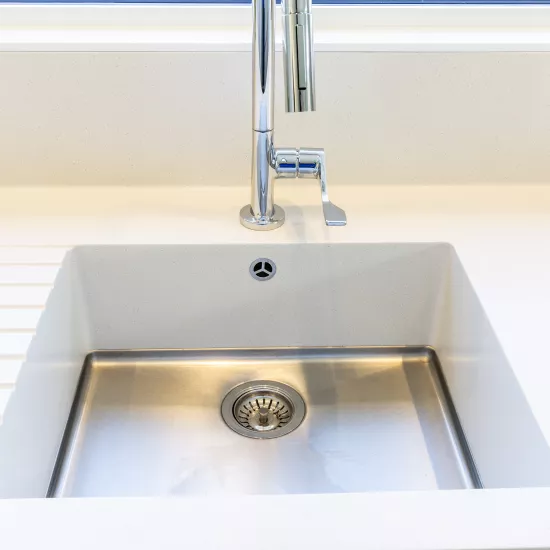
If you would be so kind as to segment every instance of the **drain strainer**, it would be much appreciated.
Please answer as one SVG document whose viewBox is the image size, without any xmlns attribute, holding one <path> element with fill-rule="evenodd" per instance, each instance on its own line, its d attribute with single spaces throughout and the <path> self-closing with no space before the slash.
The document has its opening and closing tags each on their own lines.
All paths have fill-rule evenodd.
<svg viewBox="0 0 550 550">
<path fill-rule="evenodd" d="M 280 437 L 289 433 L 297 428 L 301 423 L 305 415 L 305 404 L 301 396 L 290 386 L 277 382 L 260 380 L 248 382 L 241 384 L 230 391 L 223 400 L 221 409 L 222 417 L 228 426 L 238 434 L 251 438 L 266 439 Z"/>
</svg>

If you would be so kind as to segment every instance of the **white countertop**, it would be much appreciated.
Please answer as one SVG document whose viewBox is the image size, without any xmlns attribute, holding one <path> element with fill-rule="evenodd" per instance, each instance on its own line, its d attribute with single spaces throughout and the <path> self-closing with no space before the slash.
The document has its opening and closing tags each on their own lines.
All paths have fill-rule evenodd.
<svg viewBox="0 0 550 550">
<path fill-rule="evenodd" d="M 57 271 L 67 249 L 78 244 L 147 244 L 251 242 L 452 242 L 478 294 L 546 438 L 550 443 L 550 370 L 545 350 L 550 293 L 548 274 L 550 266 L 550 186 L 386 186 L 364 185 L 333 186 L 331 198 L 348 213 L 348 227 L 329 229 L 323 225 L 319 193 L 314 182 L 277 183 L 277 202 L 287 210 L 287 222 L 281 229 L 265 233 L 251 232 L 239 226 L 238 211 L 248 198 L 248 187 L 146 187 L 0 188 L 0 412 L 16 382 L 16 376 Z M 550 522 L 544 521 L 550 502 L 550 489 L 472 491 L 315 496 L 253 497 L 255 502 L 277 498 L 288 521 L 277 533 L 283 548 L 301 546 L 332 547 L 360 542 L 374 548 L 388 547 L 442 548 L 537 547 L 550 546 Z M 241 548 L 240 527 L 235 527 L 237 499 L 204 500 L 138 499 L 112 500 L 92 499 L 85 501 L 0 501 L 0 525 L 8 525 L 7 537 L 14 537 L 11 547 L 26 547 L 51 534 L 61 546 L 87 548 L 108 540 L 115 549 L 122 539 L 136 547 L 179 547 L 193 536 L 193 547 Z M 150 533 L 141 518 L 142 536 L 128 535 L 128 525 L 143 515 L 150 519 Z M 263 533 L 261 526 L 253 521 L 243 530 L 243 538 Z M 95 531 L 86 541 L 78 538 L 80 529 Z M 72 529 L 65 526 L 61 537 L 58 530 L 70 513 Z M 219 510 L 219 528 L 212 530 L 218 518 L 211 515 Z M 321 518 L 331 513 L 331 525 Z M 36 529 L 24 529 L 31 519 Z M 454 511 L 463 515 L 448 517 Z M 229 532 L 236 536 L 220 538 Z"/>
</svg>

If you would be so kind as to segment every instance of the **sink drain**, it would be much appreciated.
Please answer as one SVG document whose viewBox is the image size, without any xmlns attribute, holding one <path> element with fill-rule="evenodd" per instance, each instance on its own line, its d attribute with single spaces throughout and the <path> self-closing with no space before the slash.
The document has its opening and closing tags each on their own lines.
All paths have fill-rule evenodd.
<svg viewBox="0 0 550 550">
<path fill-rule="evenodd" d="M 252 438 L 265 439 L 280 437 L 289 433 L 297 428 L 301 423 L 305 415 L 305 404 L 301 396 L 292 388 L 285 384 L 269 381 L 254 381 L 241 384 L 230 391 L 223 400 L 221 409 L 222 417 L 226 423 L 232 430 L 241 435 Z"/>
</svg>

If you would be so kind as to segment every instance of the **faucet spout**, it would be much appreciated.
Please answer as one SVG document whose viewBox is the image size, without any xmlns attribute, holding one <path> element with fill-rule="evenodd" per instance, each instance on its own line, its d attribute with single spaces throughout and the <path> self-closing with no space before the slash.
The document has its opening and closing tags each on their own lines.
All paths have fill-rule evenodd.
<svg viewBox="0 0 550 550">
<path fill-rule="evenodd" d="M 313 35 L 311 5 L 311 0 L 282 0 L 281 5 L 283 16 L 283 54 L 286 98 L 286 112 L 294 112 L 315 111 L 315 88 L 314 65 Z"/>
</svg>

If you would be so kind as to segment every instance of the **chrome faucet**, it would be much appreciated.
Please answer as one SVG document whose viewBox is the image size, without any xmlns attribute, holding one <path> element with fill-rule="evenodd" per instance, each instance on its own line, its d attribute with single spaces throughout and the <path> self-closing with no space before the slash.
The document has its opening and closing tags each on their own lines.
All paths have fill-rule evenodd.
<svg viewBox="0 0 550 550">
<path fill-rule="evenodd" d="M 285 212 L 274 203 L 274 178 L 317 178 L 320 184 L 324 217 L 327 226 L 346 226 L 346 213 L 329 201 L 327 187 L 324 149 L 276 148 L 273 143 L 274 117 L 274 22 L 275 0 L 253 0 L 253 124 L 252 128 L 253 146 L 251 182 L 251 203 L 241 208 L 240 219 L 243 226 L 255 230 L 271 230 L 279 227 L 285 222 Z M 286 103 L 287 112 L 315 111 L 314 67 L 313 58 L 313 35 L 311 9 L 311 0 L 282 0 L 283 26 L 283 49 Z"/>
</svg>

